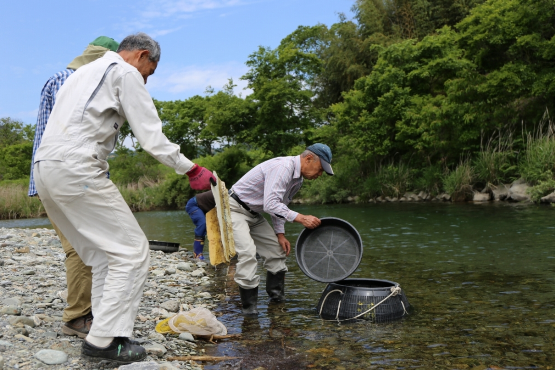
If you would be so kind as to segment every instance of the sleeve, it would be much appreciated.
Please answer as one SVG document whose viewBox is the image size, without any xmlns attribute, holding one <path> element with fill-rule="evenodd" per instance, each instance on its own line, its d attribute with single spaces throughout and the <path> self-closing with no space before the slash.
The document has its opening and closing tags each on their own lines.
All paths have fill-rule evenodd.
<svg viewBox="0 0 555 370">
<path fill-rule="evenodd" d="M 120 102 L 126 118 L 135 136 L 139 142 L 142 148 L 163 164 L 173 168 L 179 174 L 186 174 L 195 164 L 180 153 L 180 147 L 176 144 L 170 142 L 162 131 L 162 125 L 152 99 L 145 86 L 142 76 L 137 72 L 127 72 L 121 78 L 119 95 L 120 97 Z"/>
<path fill-rule="evenodd" d="M 287 186 L 292 179 L 294 170 L 293 166 L 278 165 L 269 169 L 265 175 L 264 192 L 264 212 L 265 212 L 271 215 L 275 233 L 284 233 L 284 227 L 285 221 L 293 222 L 299 213 L 290 210 L 283 202 L 283 198 L 287 189 Z"/>
</svg>

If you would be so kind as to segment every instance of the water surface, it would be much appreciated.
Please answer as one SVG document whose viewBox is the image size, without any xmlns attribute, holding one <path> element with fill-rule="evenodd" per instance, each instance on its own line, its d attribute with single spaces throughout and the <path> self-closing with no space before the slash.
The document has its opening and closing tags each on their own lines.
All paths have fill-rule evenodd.
<svg viewBox="0 0 555 370">
<path fill-rule="evenodd" d="M 348 324 L 319 320 L 314 308 L 325 285 L 307 278 L 296 265 L 293 251 L 288 262 L 289 272 L 286 279 L 286 304 L 268 305 L 264 290 L 265 272 L 259 268 L 262 278 L 259 302 L 260 317 L 250 320 L 240 316 L 238 291 L 233 279 L 233 267 L 217 269 L 213 289 L 216 294 L 226 291 L 227 297 L 217 312 L 231 334 L 242 334 L 242 340 L 229 340 L 205 347 L 208 354 L 218 356 L 237 356 L 243 359 L 204 367 L 208 369 L 231 368 L 255 369 L 258 365 L 269 369 L 476 369 L 547 369 L 555 363 L 555 237 L 554 209 L 549 207 L 513 204 L 453 204 L 421 203 L 317 206 L 294 206 L 295 211 L 320 217 L 331 216 L 345 219 L 358 229 L 364 243 L 362 263 L 352 277 L 385 279 L 397 282 L 404 290 L 414 310 L 404 320 L 387 324 L 372 324 L 365 322 Z M 150 239 L 178 242 L 187 247 L 193 241 L 193 226 L 185 211 L 136 213 L 136 217 Z M 0 227 L 44 227 L 49 224 L 30 220 L 0 221 Z M 302 227 L 297 224 L 286 224 L 286 233 L 293 245 Z"/>
</svg>

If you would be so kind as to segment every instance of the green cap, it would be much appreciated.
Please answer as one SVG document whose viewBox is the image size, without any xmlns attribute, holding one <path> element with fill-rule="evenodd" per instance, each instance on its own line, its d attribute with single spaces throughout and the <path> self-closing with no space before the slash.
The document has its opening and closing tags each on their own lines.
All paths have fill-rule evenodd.
<svg viewBox="0 0 555 370">
<path fill-rule="evenodd" d="M 113 39 L 105 36 L 100 36 L 93 41 L 88 45 L 91 45 L 100 46 L 108 49 L 116 53 L 118 48 L 120 44 Z"/>
</svg>

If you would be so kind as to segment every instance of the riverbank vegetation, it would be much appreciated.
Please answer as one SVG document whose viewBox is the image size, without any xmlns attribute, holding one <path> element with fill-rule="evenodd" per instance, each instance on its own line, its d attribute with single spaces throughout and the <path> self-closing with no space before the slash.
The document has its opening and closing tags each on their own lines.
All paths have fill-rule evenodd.
<svg viewBox="0 0 555 370">
<path fill-rule="evenodd" d="M 352 197 L 365 201 L 381 196 L 399 198 L 409 191 L 436 195 L 446 191 L 453 200 L 471 200 L 474 193 L 493 189 L 521 178 L 531 186 L 528 194 L 536 201 L 555 190 L 555 141 L 550 114 L 555 108 L 555 11 L 551 0 L 470 0 L 466 1 L 374 0 L 355 0 L 352 20 L 341 14 L 336 24 L 301 26 L 285 37 L 276 48 L 260 47 L 247 58 L 248 72 L 241 78 L 247 83 L 249 94 L 238 90 L 232 80 L 218 92 L 209 86 L 204 95 L 176 101 L 155 101 L 166 136 L 180 146 L 183 154 L 218 173 L 229 186 L 256 164 L 275 156 L 299 154 L 308 145 L 315 142 L 326 142 L 334 152 L 333 164 L 336 176 L 306 182 L 298 197 L 317 203 L 343 202 Z M 164 208 L 182 208 L 192 193 L 185 177 L 174 175 L 141 150 L 137 142 L 135 151 L 121 147 L 125 137 L 135 138 L 126 125 L 122 130 L 118 149 L 110 160 L 112 180 L 118 185 L 133 210 Z M 17 143 L 13 140 L 1 141 L 0 164 L 2 180 L 15 178 L 31 163 L 12 159 L 28 155 L 30 138 L 28 134 Z"/>
</svg>

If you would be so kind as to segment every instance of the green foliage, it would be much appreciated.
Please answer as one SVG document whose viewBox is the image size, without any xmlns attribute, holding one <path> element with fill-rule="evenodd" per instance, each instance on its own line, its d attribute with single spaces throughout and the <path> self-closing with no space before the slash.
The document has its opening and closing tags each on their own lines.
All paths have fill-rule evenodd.
<svg viewBox="0 0 555 370">
<path fill-rule="evenodd" d="M 534 185 L 543 182 L 554 179 L 555 169 L 555 137 L 547 136 L 536 139 L 530 138 L 529 139 L 526 150 L 519 165 L 519 171 L 522 177 L 528 182 Z"/>
<path fill-rule="evenodd" d="M 110 177 L 115 184 L 126 185 L 132 183 L 137 183 L 142 178 L 146 178 L 154 180 L 163 179 L 168 172 L 172 172 L 173 170 L 161 164 L 149 154 L 142 150 L 136 151 L 132 151 L 126 148 L 120 147 L 113 156 L 108 159 L 110 167 Z"/>
<path fill-rule="evenodd" d="M 408 166 L 400 162 L 397 166 L 393 164 L 382 166 L 377 170 L 376 176 L 382 188 L 381 191 L 382 195 L 397 198 L 401 197 L 411 186 L 412 175 Z"/>
<path fill-rule="evenodd" d="M 23 142 L 21 143 L 15 144 L 3 147 L 0 147 L 0 180 L 13 180 L 28 177 L 30 173 L 33 149 L 33 142 Z"/>
<path fill-rule="evenodd" d="M 474 170 L 468 161 L 461 161 L 459 165 L 454 170 L 449 172 L 444 178 L 443 181 L 446 192 L 451 195 L 453 201 L 457 202 L 471 200 L 473 196 L 472 185 L 475 178 Z"/>
<path fill-rule="evenodd" d="M 540 202 L 541 198 L 555 191 L 555 179 L 551 178 L 546 180 L 540 180 L 537 185 L 530 187 L 527 191 L 533 201 L 537 203 Z"/>
<path fill-rule="evenodd" d="M 421 190 L 432 195 L 438 195 L 443 188 L 443 171 L 440 165 L 429 165 L 431 166 L 424 167 L 414 181 L 414 188 L 417 190 Z"/>
<path fill-rule="evenodd" d="M 212 171 L 216 171 L 220 179 L 226 183 L 226 187 L 229 188 L 253 167 L 251 158 L 248 156 L 246 151 L 240 147 L 235 146 L 225 148 L 220 152 L 213 156 L 208 156 L 197 159 L 197 163 L 202 166 L 208 168 Z"/>
<path fill-rule="evenodd" d="M 0 118 L 0 147 L 5 147 L 7 146 L 24 142 L 33 142 L 34 139 L 35 127 L 34 125 L 26 125 L 20 121 L 14 120 L 8 117 L 3 117 L 5 118 Z"/>
</svg>

